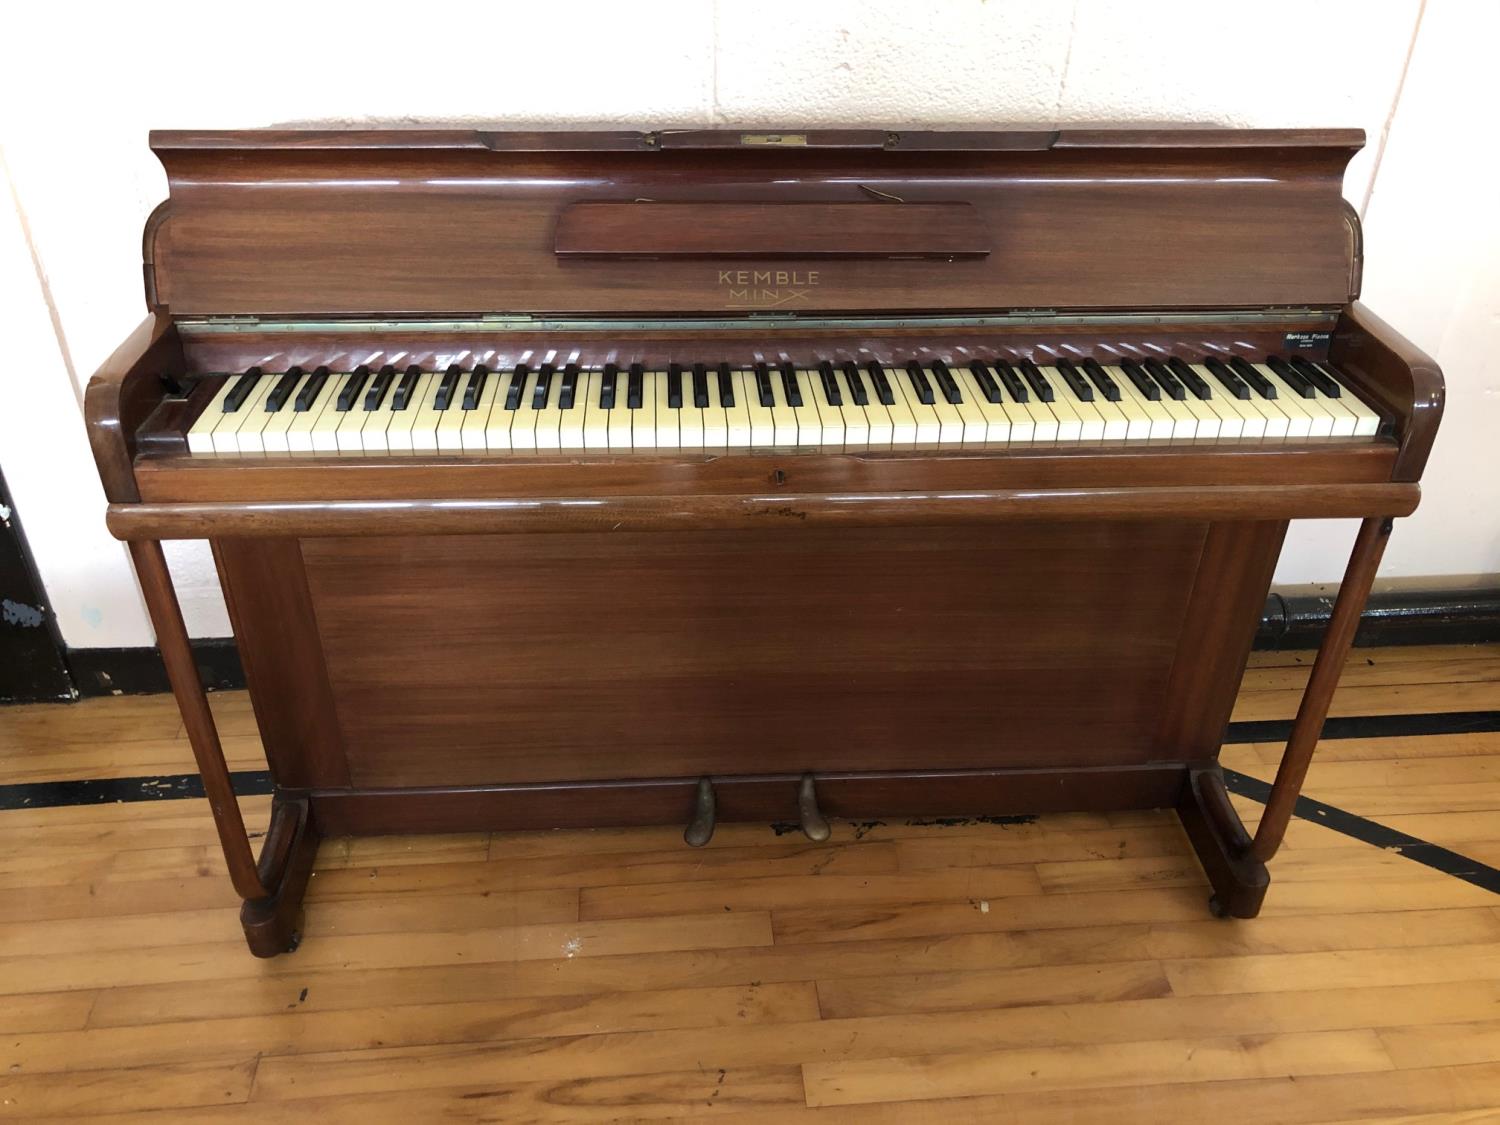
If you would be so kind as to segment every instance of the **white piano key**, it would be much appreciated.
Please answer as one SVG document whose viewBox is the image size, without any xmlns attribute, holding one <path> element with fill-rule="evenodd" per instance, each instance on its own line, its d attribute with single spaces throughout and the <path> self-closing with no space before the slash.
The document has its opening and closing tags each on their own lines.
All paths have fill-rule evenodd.
<svg viewBox="0 0 1500 1125">
<path fill-rule="evenodd" d="M 771 375 L 774 404 L 772 408 L 774 431 L 774 444 L 779 447 L 794 447 L 799 444 L 798 423 L 796 409 L 791 406 L 787 397 L 784 376 L 780 370 L 772 369 Z"/>
<path fill-rule="evenodd" d="M 1129 421 L 1127 437 L 1131 439 L 1170 440 L 1174 425 L 1173 417 L 1160 407 L 1159 402 L 1147 399 L 1135 386 L 1123 369 L 1117 366 L 1105 366 L 1105 370 L 1121 390 L 1121 404 Z"/>
<path fill-rule="evenodd" d="M 820 373 L 814 370 L 799 372 L 799 379 L 802 385 L 804 401 L 810 403 L 817 411 L 821 433 L 818 444 L 831 451 L 843 450 L 846 443 L 846 429 L 843 410 L 831 404 L 828 400 Z"/>
<path fill-rule="evenodd" d="M 867 371 L 862 370 L 861 374 L 866 388 L 867 402 L 864 408 L 867 429 L 864 440 L 867 449 L 888 449 L 892 446 L 895 428 L 890 409 L 880 401 L 878 390 Z"/>
<path fill-rule="evenodd" d="M 487 436 L 490 416 L 498 399 L 503 403 L 503 387 L 508 383 L 508 377 L 501 373 L 492 371 L 487 374 L 484 386 L 473 409 L 462 410 L 465 398 L 461 397 L 457 407 L 461 413 L 460 440 L 463 451 L 469 453 L 480 453 L 488 451 Z"/>
<path fill-rule="evenodd" d="M 1329 365 L 1324 364 L 1321 368 L 1341 387 L 1343 394 L 1339 401 L 1355 416 L 1354 436 L 1374 436 L 1378 434 L 1381 423 L 1380 415 L 1374 410 L 1355 392 L 1351 388 L 1349 382 Z"/>
<path fill-rule="evenodd" d="M 536 449 L 540 451 L 555 451 L 561 449 L 561 430 L 564 412 L 559 406 L 563 371 L 554 369 L 548 381 L 545 404 L 539 410 L 534 406 L 534 396 L 523 409 L 529 409 L 534 418 L 532 430 Z M 540 374 L 536 382 L 540 386 L 541 380 Z"/>
<path fill-rule="evenodd" d="M 615 411 L 626 413 L 623 391 L 627 389 L 628 379 L 623 373 L 617 373 L 615 380 L 616 399 L 614 408 L 607 409 L 601 405 L 601 397 L 605 383 L 604 371 L 589 371 L 580 376 L 580 390 L 583 386 L 583 380 L 587 378 L 588 392 L 587 400 L 583 405 L 585 411 L 583 437 L 584 448 L 592 450 L 608 450 L 610 443 L 610 427 Z"/>
<path fill-rule="evenodd" d="M 759 383 L 753 369 L 741 372 L 749 429 L 749 445 L 753 448 L 765 448 L 780 444 L 777 439 L 774 407 L 761 404 L 759 392 Z M 774 404 L 775 381 L 776 377 L 773 371 L 769 376 Z"/>
<path fill-rule="evenodd" d="M 499 378 L 495 399 L 485 424 L 484 435 L 485 449 L 490 452 L 505 453 L 513 450 L 512 430 L 522 411 L 520 407 L 526 405 L 525 390 L 527 379 L 522 379 L 518 399 L 519 407 L 514 410 L 507 409 L 507 404 L 510 400 L 510 389 L 516 373 L 512 370 L 503 373 Z"/>
<path fill-rule="evenodd" d="M 312 376 L 308 372 L 300 376 L 279 410 L 271 414 L 260 434 L 262 448 L 268 453 L 286 453 L 290 451 L 289 432 L 299 414 L 295 410 L 296 399 Z"/>
<path fill-rule="evenodd" d="M 884 374 L 891 391 L 893 402 L 886 407 L 892 426 L 892 446 L 913 446 L 926 441 L 936 439 L 936 427 L 934 422 L 932 438 L 928 439 L 921 436 L 922 431 L 907 394 L 910 386 L 905 381 L 903 372 L 893 368 L 884 367 Z"/>
<path fill-rule="evenodd" d="M 345 372 L 330 374 L 325 386 L 332 388 L 322 410 L 308 431 L 311 446 L 313 453 L 334 453 L 338 451 L 337 436 L 338 425 L 345 419 L 345 413 L 337 410 L 337 398 L 352 373 Z"/>
<path fill-rule="evenodd" d="M 719 371 L 715 368 L 710 368 L 707 374 L 708 405 L 700 411 L 702 426 L 702 444 L 706 450 L 723 450 L 729 446 L 729 431 L 727 411 L 722 405 L 719 384 Z M 731 386 L 733 381 L 731 371 Z"/>
<path fill-rule="evenodd" d="M 1278 396 L 1277 401 L 1292 420 L 1291 436 L 1326 437 L 1332 434 L 1332 417 L 1323 407 L 1319 399 L 1305 399 L 1267 365 L 1258 363 L 1254 367 L 1277 388 Z M 1307 431 L 1299 433 L 1300 423 L 1295 418 L 1299 414 L 1307 420 Z"/>
<path fill-rule="evenodd" d="M 1357 423 L 1357 417 L 1343 397 L 1333 398 L 1319 390 L 1317 401 L 1328 413 L 1332 422 L 1331 437 L 1345 437 L 1354 436 Z"/>
<path fill-rule="evenodd" d="M 411 428 L 411 446 L 413 451 L 419 453 L 433 453 L 439 449 L 438 428 L 442 421 L 445 412 L 438 409 L 436 403 L 443 376 L 442 372 L 431 372 L 432 378 L 425 385 L 423 395 L 416 405 L 416 415 Z"/>
<path fill-rule="evenodd" d="M 391 419 L 385 431 L 387 449 L 393 453 L 409 453 L 414 451 L 412 432 L 420 412 L 420 405 L 432 392 L 436 375 L 431 372 L 424 372 L 419 376 L 403 410 L 392 409 Z M 394 386 L 391 394 L 394 399 L 395 391 Z"/>
<path fill-rule="evenodd" d="M 233 433 L 234 451 L 243 454 L 259 454 L 265 452 L 261 442 L 260 433 L 270 416 L 264 409 L 265 401 L 274 388 L 278 376 L 264 374 L 238 412 L 241 416 L 240 424 Z"/>
<path fill-rule="evenodd" d="M 538 447 L 536 429 L 537 418 L 540 412 L 534 409 L 533 405 L 539 373 L 533 370 L 528 372 L 516 410 L 512 412 L 512 418 L 509 433 L 511 448 L 517 451 L 535 451 Z"/>
<path fill-rule="evenodd" d="M 734 396 L 734 406 L 725 409 L 726 436 L 725 441 L 726 448 L 742 450 L 751 447 L 752 435 L 751 402 L 758 404 L 753 375 L 742 370 L 734 370 L 730 373 Z"/>
<path fill-rule="evenodd" d="M 659 447 L 659 432 L 656 416 L 658 401 L 664 402 L 664 387 L 660 392 L 663 397 L 659 399 L 657 385 L 661 377 L 657 372 L 644 372 L 641 407 L 631 412 L 631 447 L 635 449 L 650 449 Z"/>
<path fill-rule="evenodd" d="M 363 408 L 363 392 L 351 404 L 349 410 L 340 412 L 340 418 L 335 433 L 335 442 L 337 450 L 341 453 L 363 453 L 362 433 L 364 424 L 367 420 L 367 413 Z"/>
<path fill-rule="evenodd" d="M 1054 387 L 1054 397 L 1052 402 L 1043 404 L 1053 415 L 1057 423 L 1056 441 L 1075 443 L 1083 438 L 1083 420 L 1071 400 L 1069 389 L 1060 375 L 1053 370 L 1047 380 Z M 1043 368 L 1043 375 L 1047 376 L 1047 371 Z"/>
<path fill-rule="evenodd" d="M 704 409 L 696 405 L 694 386 L 691 370 L 687 369 L 682 372 L 682 404 L 677 410 L 677 420 L 679 447 L 686 450 L 701 450 L 704 446 Z"/>
<path fill-rule="evenodd" d="M 462 433 L 466 412 L 462 411 L 463 394 L 469 373 L 460 373 L 453 387 L 447 407 L 439 412 L 435 430 L 438 450 L 445 452 L 454 452 L 462 449 Z"/>
<path fill-rule="evenodd" d="M 400 382 L 403 376 L 398 370 L 392 378 L 376 408 L 364 412 L 364 422 L 360 432 L 361 447 L 366 454 L 376 454 L 388 451 L 387 431 L 395 416 L 392 405 Z"/>
<path fill-rule="evenodd" d="M 632 416 L 635 412 L 628 408 L 630 378 L 627 370 L 618 370 L 616 377 L 615 405 L 612 410 L 605 412 L 605 447 L 613 451 L 629 451 L 632 447 Z"/>
<path fill-rule="evenodd" d="M 199 416 L 187 432 L 187 442 L 190 453 L 206 454 L 214 452 L 213 432 L 223 419 L 223 402 L 232 391 L 238 376 L 229 376 L 214 394 Z"/>
<path fill-rule="evenodd" d="M 588 402 L 587 393 L 591 385 L 590 372 L 579 371 L 576 376 L 573 407 L 564 411 L 559 404 L 559 449 L 579 452 L 585 448 L 585 433 L 588 414 Z M 561 376 L 555 376 L 558 382 L 557 390 L 560 400 L 561 390 Z"/>
<path fill-rule="evenodd" d="M 951 367 L 951 370 L 965 398 L 983 419 L 983 444 L 987 447 L 997 447 L 1007 445 L 1011 438 L 1011 419 L 1003 404 L 990 402 L 970 369 L 965 365 Z"/>
<path fill-rule="evenodd" d="M 1187 405 L 1186 398 L 1180 400 L 1172 399 L 1164 388 L 1159 404 L 1172 420 L 1171 438 L 1175 442 L 1193 441 L 1197 436 L 1197 416 Z"/>
<path fill-rule="evenodd" d="M 812 372 L 798 369 L 796 373 L 797 382 L 801 395 L 802 406 L 793 408 L 797 429 L 797 446 L 802 447 L 821 447 L 826 444 L 822 429 L 821 416 L 814 397 L 812 382 L 815 377 Z"/>
<path fill-rule="evenodd" d="M 647 373 L 647 393 L 654 394 L 655 427 L 655 447 L 675 449 L 682 447 L 679 410 L 669 405 L 667 372 L 663 371 Z M 683 397 L 686 402 L 689 394 L 688 379 L 684 373 L 683 382 Z"/>
</svg>

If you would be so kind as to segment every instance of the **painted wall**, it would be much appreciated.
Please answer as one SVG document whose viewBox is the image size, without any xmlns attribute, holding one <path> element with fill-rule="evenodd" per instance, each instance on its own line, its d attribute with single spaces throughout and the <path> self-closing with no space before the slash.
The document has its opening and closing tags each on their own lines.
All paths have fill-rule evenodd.
<svg viewBox="0 0 1500 1125">
<path fill-rule="evenodd" d="M 1483 0 L 1268 0 L 1233 7 L 1194 0 L 877 0 L 807 0 L 497 3 L 331 4 L 277 0 L 220 8 L 202 2 L 99 6 L 56 2 L 14 9 L 6 16 L 7 68 L 0 106 L 0 310 L 7 336 L 6 405 L 0 409 L 0 454 L 66 639 L 74 646 L 149 644 L 149 628 L 122 549 L 102 529 L 103 502 L 81 429 L 81 386 L 142 315 L 139 231 L 166 184 L 145 143 L 148 128 L 435 122 L 630 126 L 971 123 L 984 125 L 1171 121 L 1244 126 L 1363 126 L 1371 142 L 1350 168 L 1345 193 L 1367 218 L 1367 300 L 1445 364 L 1452 403 L 1418 515 L 1397 529 L 1385 573 L 1421 584 L 1500 572 L 1500 476 L 1491 435 L 1499 432 L 1500 230 L 1496 218 L 1497 150 L 1474 135 L 1492 124 L 1487 51 L 1500 35 L 1500 6 Z M 1346 524 L 1302 527 L 1292 536 L 1278 579 L 1285 584 L 1337 580 L 1352 531 Z M 223 636 L 229 630 L 205 548 L 184 543 L 171 556 L 194 634 Z"/>
</svg>

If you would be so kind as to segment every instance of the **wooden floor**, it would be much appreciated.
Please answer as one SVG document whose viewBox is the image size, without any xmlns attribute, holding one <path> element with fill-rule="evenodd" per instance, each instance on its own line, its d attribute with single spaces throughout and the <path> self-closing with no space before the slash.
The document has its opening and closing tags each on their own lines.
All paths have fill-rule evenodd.
<svg viewBox="0 0 1500 1125">
<path fill-rule="evenodd" d="M 269 963 L 246 953 L 204 801 L 174 800 L 0 811 L 0 1118 L 303 1121 L 603 1121 L 730 1116 L 737 1122 L 1232 1122 L 1238 1125 L 1363 1121 L 1425 1125 L 1500 1121 L 1500 895 L 1312 821 L 1295 821 L 1259 920 L 1218 922 L 1205 913 L 1206 885 L 1171 814 L 1049 816 L 1023 825 L 840 824 L 824 847 L 759 825 L 723 826 L 706 851 L 686 850 L 677 828 L 327 841 L 311 885 L 304 946 Z M 1500 867 L 1500 732 L 1326 740 L 1306 786 L 1313 799 Z M 192 763 L 170 698 L 140 697 L 0 710 L 0 784 L 183 773 Z M 1342 716 L 1500 709 L 1500 648 L 1357 650 L 1334 708 Z M 1256 657 L 1236 718 L 1288 718 L 1307 670 L 1308 653 Z M 235 768 L 264 767 L 245 696 L 214 698 Z M 1226 766 L 1269 780 L 1279 745 L 1229 746 Z M 251 798 L 246 814 L 263 825 L 268 799 Z M 1248 823 L 1259 806 L 1236 799 Z"/>
</svg>

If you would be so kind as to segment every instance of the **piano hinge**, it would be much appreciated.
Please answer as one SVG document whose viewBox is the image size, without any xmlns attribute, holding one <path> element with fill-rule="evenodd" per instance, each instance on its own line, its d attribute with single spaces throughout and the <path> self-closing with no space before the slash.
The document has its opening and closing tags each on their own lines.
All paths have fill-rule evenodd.
<svg viewBox="0 0 1500 1125">
<path fill-rule="evenodd" d="M 260 325 L 260 317 L 253 315 L 212 315 L 201 318 L 198 323 L 210 325 Z"/>
</svg>

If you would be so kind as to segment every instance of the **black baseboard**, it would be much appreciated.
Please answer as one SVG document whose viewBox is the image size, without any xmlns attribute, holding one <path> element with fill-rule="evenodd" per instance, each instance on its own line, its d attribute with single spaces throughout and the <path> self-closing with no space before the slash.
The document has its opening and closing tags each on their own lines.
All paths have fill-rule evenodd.
<svg viewBox="0 0 1500 1125">
<path fill-rule="evenodd" d="M 79 695 L 83 697 L 161 693 L 171 691 L 158 649 L 152 647 L 68 649 L 67 663 Z M 244 674 L 233 638 L 195 639 L 193 648 L 200 676 L 209 691 L 240 689 L 245 686 Z"/>
<path fill-rule="evenodd" d="M 1358 646 L 1391 645 L 1500 643 L 1500 588 L 1476 591 L 1408 593 L 1373 596 L 1367 606 L 1356 641 Z M 170 691 L 160 656 L 154 648 L 69 649 L 66 660 L 80 697 L 153 693 Z M 1331 612 L 1332 599 L 1313 595 L 1272 595 L 1268 598 L 1255 645 L 1257 650 L 1316 649 Z M 232 638 L 213 638 L 193 642 L 200 674 L 209 690 L 230 690 L 244 687 L 243 670 Z"/>
<path fill-rule="evenodd" d="M 1354 644 L 1358 646 L 1384 646 L 1500 643 L 1500 587 L 1480 590 L 1408 592 L 1372 595 L 1365 608 Z M 1333 596 L 1272 594 L 1267 601 L 1254 646 L 1258 650 L 1316 649 L 1330 618 Z"/>
</svg>

